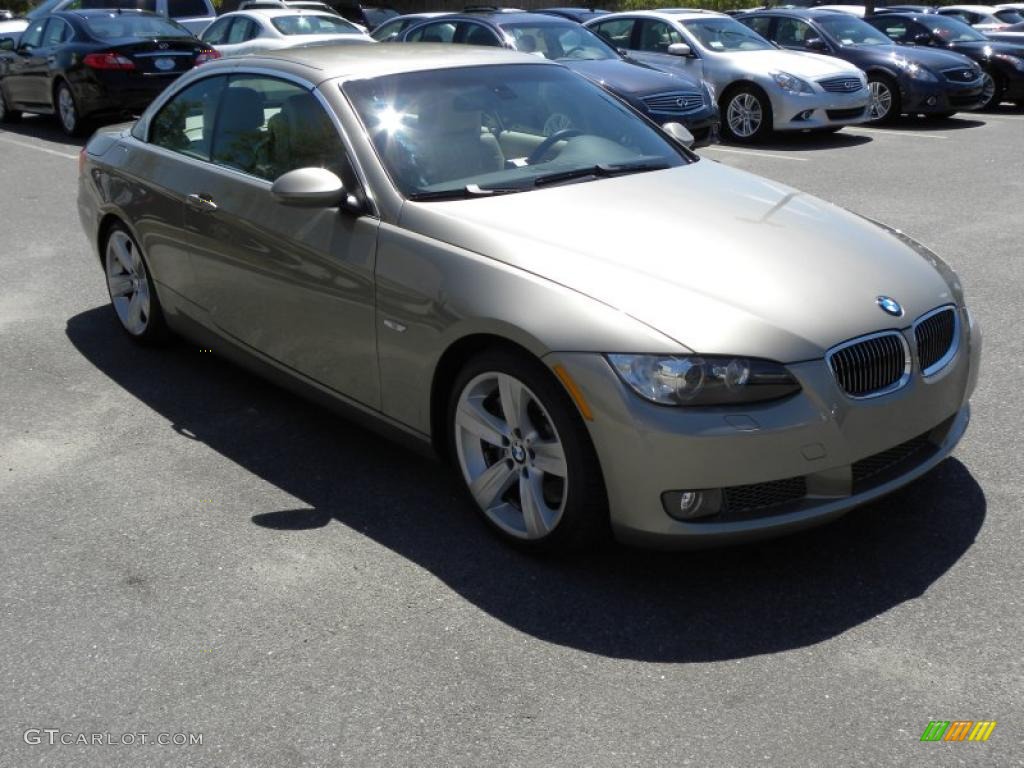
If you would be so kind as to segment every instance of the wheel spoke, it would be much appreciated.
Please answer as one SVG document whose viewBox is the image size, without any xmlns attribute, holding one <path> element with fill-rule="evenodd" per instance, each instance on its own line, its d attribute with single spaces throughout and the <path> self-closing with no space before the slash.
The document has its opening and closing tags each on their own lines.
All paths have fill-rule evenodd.
<svg viewBox="0 0 1024 768">
<path fill-rule="evenodd" d="M 567 469 L 563 446 L 556 440 L 531 444 L 531 448 L 534 453 L 532 465 L 542 472 L 563 478 L 567 476 Z"/>
<path fill-rule="evenodd" d="M 520 504 L 527 533 L 532 539 L 545 535 L 549 529 L 544 513 L 545 506 L 537 478 L 531 472 L 525 472 L 520 475 L 519 484 Z"/>
<path fill-rule="evenodd" d="M 503 423 L 496 417 L 484 410 L 478 398 L 466 398 L 459 403 L 456 415 L 456 422 L 459 427 L 480 439 L 492 445 L 500 447 L 504 445 L 503 438 L 508 436 L 510 430 L 507 424 Z"/>
<path fill-rule="evenodd" d="M 111 295 L 115 297 L 125 296 L 131 292 L 133 287 L 132 279 L 124 275 L 114 275 L 108 279 Z"/>
<path fill-rule="evenodd" d="M 508 466 L 508 462 L 501 460 L 486 468 L 470 485 L 469 490 L 482 509 L 487 510 L 492 508 L 511 484 L 515 476 L 515 471 Z"/>
<path fill-rule="evenodd" d="M 127 274 L 134 276 L 135 272 L 134 260 L 128 248 L 127 241 L 118 237 L 112 240 L 115 255 Z"/>
<path fill-rule="evenodd" d="M 519 429 L 521 433 L 525 433 L 529 428 L 526 410 L 528 398 L 522 385 L 512 377 L 505 374 L 498 374 L 499 396 L 505 419 L 511 429 Z"/>
<path fill-rule="evenodd" d="M 132 297 L 129 303 L 128 310 L 128 325 L 130 330 L 134 331 L 138 331 L 143 324 L 142 316 L 143 310 L 141 298 L 137 292 Z"/>
</svg>

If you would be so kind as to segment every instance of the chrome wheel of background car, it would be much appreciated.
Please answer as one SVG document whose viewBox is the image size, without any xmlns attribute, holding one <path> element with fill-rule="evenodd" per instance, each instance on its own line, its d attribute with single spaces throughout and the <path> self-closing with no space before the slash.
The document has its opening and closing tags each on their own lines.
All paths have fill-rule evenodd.
<svg viewBox="0 0 1024 768">
<path fill-rule="evenodd" d="M 105 260 L 107 284 L 113 306 L 119 320 L 126 331 L 133 336 L 142 336 L 148 328 L 151 317 L 151 304 L 150 287 L 146 268 L 134 242 L 125 231 L 118 229 L 112 233 L 107 242 Z"/>
<path fill-rule="evenodd" d="M 65 133 L 72 136 L 76 135 L 79 129 L 79 117 L 73 95 L 70 89 L 66 84 L 62 83 L 58 88 L 57 95 L 57 101 L 58 115 L 63 129 Z"/>
<path fill-rule="evenodd" d="M 486 372 L 473 377 L 460 392 L 454 414 L 455 444 L 461 471 L 471 494 L 490 521 L 504 532 L 519 539 L 537 540 L 548 536 L 558 524 L 565 508 L 569 489 L 568 466 L 562 440 L 548 411 L 534 392 L 515 376 L 501 372 Z"/>
<path fill-rule="evenodd" d="M 893 92 L 889 84 L 881 80 L 871 80 L 869 83 L 870 97 L 869 106 L 869 116 L 874 121 L 882 121 L 888 118 L 891 114 L 894 100 L 893 96 Z"/>
<path fill-rule="evenodd" d="M 730 101 L 727 110 L 727 120 L 730 131 L 738 138 L 744 139 L 753 137 L 761 128 L 764 118 L 763 110 L 759 99 L 751 93 L 741 92 Z"/>
</svg>

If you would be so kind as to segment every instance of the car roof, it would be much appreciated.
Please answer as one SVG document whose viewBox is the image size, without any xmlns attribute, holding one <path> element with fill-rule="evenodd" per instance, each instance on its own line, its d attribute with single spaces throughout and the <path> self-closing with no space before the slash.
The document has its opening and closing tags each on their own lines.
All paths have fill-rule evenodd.
<svg viewBox="0 0 1024 768">
<path fill-rule="evenodd" d="M 109 16 L 114 17 L 120 15 L 128 15 L 167 18 L 161 14 L 154 13 L 149 11 L 137 9 L 108 9 L 77 9 L 73 10 L 67 9 L 56 12 L 51 15 L 75 16 L 83 18 L 105 16 Z"/>
<path fill-rule="evenodd" d="M 814 19 L 828 17 L 844 17 L 843 13 L 828 8 L 824 9 L 816 8 L 797 8 L 773 8 L 749 11 L 749 15 L 793 16 L 810 19 Z"/>
<path fill-rule="evenodd" d="M 711 17 L 718 18 L 731 18 L 727 14 L 711 11 L 705 11 L 697 9 L 668 9 L 624 11 L 603 16 L 593 21 L 606 21 L 610 18 L 625 16 L 678 20 L 687 20 Z"/>
<path fill-rule="evenodd" d="M 222 15 L 224 16 L 247 15 L 268 18 L 276 18 L 284 16 L 326 16 L 336 19 L 347 21 L 335 13 L 326 9 L 316 9 L 297 7 L 276 7 L 274 8 L 248 8 Z"/>
<path fill-rule="evenodd" d="M 495 25 L 514 23 L 534 22 L 539 23 L 564 23 L 573 24 L 575 23 L 565 18 L 545 14 L 522 11 L 500 11 L 498 12 L 478 12 L 446 14 L 447 20 L 454 20 L 477 21 L 485 20 Z"/>
<path fill-rule="evenodd" d="M 943 6 L 938 10 L 961 10 L 987 14 L 992 14 L 992 12 L 996 10 L 993 6 L 983 5 L 972 5 L 958 4 L 956 5 Z"/>
<path fill-rule="evenodd" d="M 318 83 L 332 78 L 366 78 L 426 70 L 509 64 L 552 66 L 561 66 L 531 54 L 494 47 L 478 47 L 459 44 L 431 43 L 404 43 L 400 45 L 369 44 L 365 45 L 328 45 L 301 47 L 221 59 L 203 65 L 203 69 L 208 72 L 218 69 L 231 70 L 248 66 L 260 68 L 277 67 Z"/>
</svg>

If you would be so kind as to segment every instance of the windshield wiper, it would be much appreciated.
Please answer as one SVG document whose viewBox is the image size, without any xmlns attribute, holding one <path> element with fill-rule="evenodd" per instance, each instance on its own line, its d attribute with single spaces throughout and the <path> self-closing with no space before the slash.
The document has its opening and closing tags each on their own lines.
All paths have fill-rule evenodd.
<svg viewBox="0 0 1024 768">
<path fill-rule="evenodd" d="M 430 201 L 464 199 L 516 193 L 524 191 L 525 187 L 489 188 L 482 188 L 475 184 L 470 184 L 460 188 L 444 190 L 414 192 L 408 195 L 409 199 L 415 201 Z"/>
<path fill-rule="evenodd" d="M 662 162 L 648 162 L 646 163 L 620 164 L 614 165 L 602 164 L 538 176 L 533 180 L 533 186 L 537 187 L 592 177 L 597 178 L 604 178 L 635 173 L 668 169 L 668 163 Z"/>
</svg>

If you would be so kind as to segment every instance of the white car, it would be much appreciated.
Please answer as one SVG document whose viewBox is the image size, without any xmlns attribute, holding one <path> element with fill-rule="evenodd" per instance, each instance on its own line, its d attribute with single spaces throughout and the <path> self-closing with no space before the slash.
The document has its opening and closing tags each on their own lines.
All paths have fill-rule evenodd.
<svg viewBox="0 0 1024 768">
<path fill-rule="evenodd" d="M 1012 7 L 1001 7 L 978 5 L 955 5 L 939 8 L 937 13 L 941 15 L 952 16 L 961 20 L 982 32 L 995 32 L 1014 24 L 1024 22 L 1024 17 L 1019 10 Z"/>
<path fill-rule="evenodd" d="M 232 56 L 263 51 L 276 50 L 316 43 L 344 41 L 361 42 L 376 42 L 355 25 L 338 15 L 319 12 L 309 12 L 299 9 L 255 9 L 225 14 L 207 28 L 200 37 L 203 42 L 213 47 L 223 56 Z"/>
<path fill-rule="evenodd" d="M 638 61 L 669 72 L 684 72 L 693 80 L 706 82 L 713 90 L 721 110 L 722 132 L 730 139 L 747 142 L 766 138 L 772 131 L 831 130 L 868 121 L 870 94 L 864 72 L 843 60 L 818 54 L 781 50 L 749 28 L 725 14 L 681 9 L 675 10 L 623 12 L 598 17 L 584 25 Z"/>
<path fill-rule="evenodd" d="M 0 21 L 0 37 L 17 37 L 28 27 L 29 21 L 23 18 L 18 18 Z"/>
</svg>

